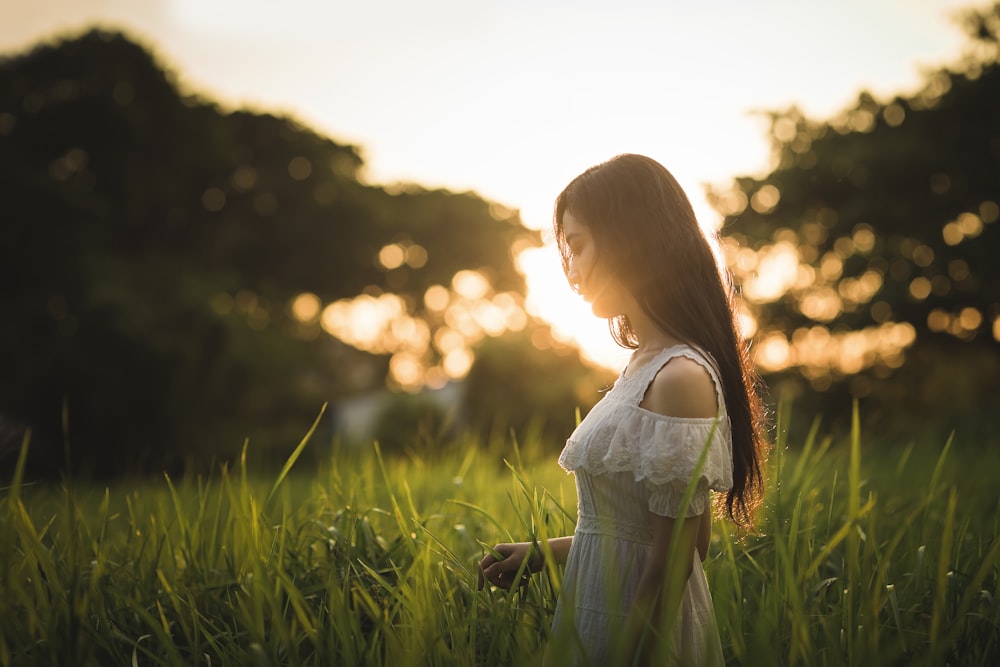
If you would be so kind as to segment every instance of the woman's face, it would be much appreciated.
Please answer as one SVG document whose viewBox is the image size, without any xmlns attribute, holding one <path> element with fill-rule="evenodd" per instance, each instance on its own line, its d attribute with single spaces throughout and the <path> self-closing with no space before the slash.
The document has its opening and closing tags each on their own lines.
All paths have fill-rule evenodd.
<svg viewBox="0 0 1000 667">
<path fill-rule="evenodd" d="M 599 250 L 588 227 L 578 220 L 568 210 L 563 213 L 562 222 L 564 236 L 569 252 L 569 262 L 568 279 L 582 297 L 590 304 L 594 315 L 603 318 L 612 318 L 625 313 L 630 301 L 628 293 L 608 268 L 605 261 L 601 261 Z"/>
</svg>

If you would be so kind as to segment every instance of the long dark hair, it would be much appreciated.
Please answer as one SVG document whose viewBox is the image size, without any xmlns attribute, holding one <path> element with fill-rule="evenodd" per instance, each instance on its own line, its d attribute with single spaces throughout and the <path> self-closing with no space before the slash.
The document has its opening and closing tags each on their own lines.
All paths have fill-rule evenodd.
<svg viewBox="0 0 1000 667">
<path fill-rule="evenodd" d="M 709 352 L 718 364 L 733 441 L 733 485 L 725 497 L 724 510 L 739 525 L 751 525 L 754 511 L 762 499 L 766 417 L 759 391 L 763 388 L 754 366 L 747 341 L 743 340 L 737 329 L 735 291 L 730 277 L 713 252 L 712 245 L 697 221 L 689 200 L 671 173 L 655 160 L 639 155 L 625 154 L 593 167 L 576 177 L 555 200 L 554 231 L 564 269 L 568 274 L 570 254 L 562 225 L 566 210 L 588 227 L 601 260 L 618 278 L 653 322 L 676 338 Z M 635 350 L 638 341 L 627 317 L 622 315 L 608 321 L 617 344 Z"/>
</svg>

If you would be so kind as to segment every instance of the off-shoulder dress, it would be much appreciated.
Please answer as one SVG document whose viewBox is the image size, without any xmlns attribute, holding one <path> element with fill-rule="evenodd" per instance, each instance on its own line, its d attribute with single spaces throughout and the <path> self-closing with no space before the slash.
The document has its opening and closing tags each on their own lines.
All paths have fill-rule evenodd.
<svg viewBox="0 0 1000 667">
<path fill-rule="evenodd" d="M 727 491 L 732 485 L 732 436 L 716 364 L 709 354 L 691 345 L 678 345 L 663 350 L 647 363 L 623 373 L 573 432 L 559 458 L 560 466 L 575 474 L 578 498 L 577 523 L 545 657 L 545 665 L 596 665 L 604 667 L 618 664 L 613 648 L 620 637 L 653 541 L 649 513 L 680 518 L 684 493 L 705 446 L 708 452 L 695 486 L 695 492 L 683 516 L 700 516 L 710 504 L 709 491 Z M 639 406 L 648 388 L 664 364 L 681 355 L 702 364 L 716 385 L 719 418 L 677 418 L 656 413 Z M 722 650 L 706 576 L 696 549 L 670 651 L 678 664 L 723 665 Z"/>
</svg>

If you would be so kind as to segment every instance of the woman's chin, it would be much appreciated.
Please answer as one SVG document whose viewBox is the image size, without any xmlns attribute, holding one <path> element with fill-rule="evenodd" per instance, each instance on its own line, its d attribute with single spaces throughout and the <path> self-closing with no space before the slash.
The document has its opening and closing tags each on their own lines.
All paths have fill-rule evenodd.
<svg viewBox="0 0 1000 667">
<path fill-rule="evenodd" d="M 606 307 L 602 307 L 601 303 L 590 303 L 593 316 L 603 319 L 609 319 L 614 318 L 621 314 L 621 313 L 614 309 L 610 309 Z"/>
</svg>

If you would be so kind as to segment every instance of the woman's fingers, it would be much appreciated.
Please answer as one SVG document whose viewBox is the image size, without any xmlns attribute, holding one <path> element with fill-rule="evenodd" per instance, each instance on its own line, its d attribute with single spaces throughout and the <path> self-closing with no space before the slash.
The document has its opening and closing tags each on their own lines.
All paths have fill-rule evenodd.
<svg viewBox="0 0 1000 667">
<path fill-rule="evenodd" d="M 521 564 L 520 559 L 511 557 L 516 554 L 516 545 L 498 544 L 479 563 L 478 589 L 483 590 L 486 581 L 503 589 L 510 589 L 514 582 L 515 576 Z"/>
<path fill-rule="evenodd" d="M 497 549 L 503 545 L 497 545 L 480 561 L 478 571 L 478 590 L 482 590 L 485 585 L 485 580 L 488 580 L 492 583 L 496 583 L 489 573 L 493 571 L 492 568 L 498 563 L 503 561 L 505 556 Z"/>
<path fill-rule="evenodd" d="M 512 584 L 514 573 L 509 572 L 508 560 L 504 560 L 496 563 L 485 570 L 485 576 L 490 583 L 504 589 L 509 589 Z"/>
<path fill-rule="evenodd" d="M 485 571 L 498 561 L 492 554 L 491 554 L 489 554 L 480 561 L 478 571 L 478 584 L 477 589 L 482 590 L 485 585 Z"/>
<path fill-rule="evenodd" d="M 507 569 L 507 560 L 498 560 L 491 555 L 483 559 L 479 564 L 479 590 L 482 590 L 487 581 L 494 585 L 503 588 L 509 588 L 509 584 L 504 586 L 504 575 Z"/>
</svg>

